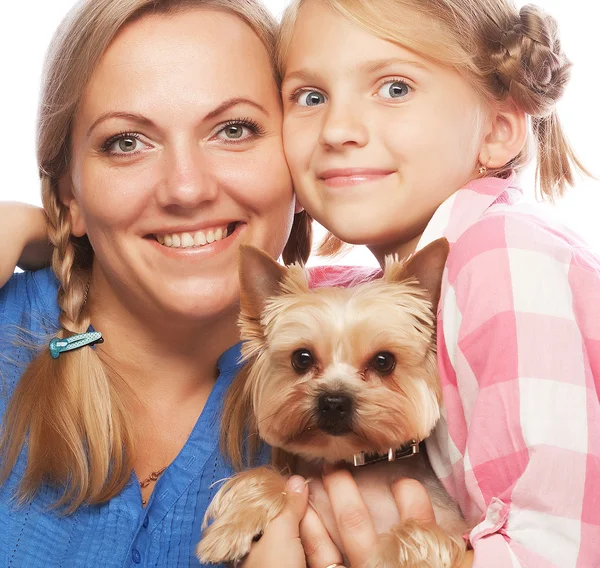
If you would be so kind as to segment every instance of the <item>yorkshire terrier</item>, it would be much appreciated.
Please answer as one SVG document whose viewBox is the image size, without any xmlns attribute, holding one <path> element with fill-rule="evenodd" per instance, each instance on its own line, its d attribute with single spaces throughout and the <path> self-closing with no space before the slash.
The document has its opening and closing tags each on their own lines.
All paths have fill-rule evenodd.
<svg viewBox="0 0 600 568">
<path fill-rule="evenodd" d="M 240 252 L 241 305 L 240 326 L 247 369 L 239 390 L 238 407 L 246 411 L 245 435 L 255 433 L 273 448 L 274 459 L 303 476 L 318 475 L 324 462 L 345 462 L 354 475 L 380 537 L 370 560 L 370 567 L 455 568 L 463 560 L 465 545 L 462 535 L 467 528 L 459 510 L 431 469 L 421 441 L 428 437 L 440 417 L 441 392 L 436 359 L 436 315 L 443 271 L 449 249 L 446 239 L 439 239 L 403 262 L 388 258 L 382 278 L 348 287 L 309 288 L 308 272 L 300 265 L 285 268 L 260 250 L 245 245 Z M 287 476 L 268 466 L 243 471 L 224 483 L 207 510 L 197 554 L 203 563 L 240 562 L 283 506 Z M 428 489 L 438 525 L 409 521 L 401 523 L 390 488 L 393 481 L 401 477 L 417 479 Z M 320 483 L 310 482 L 311 503 L 323 520 L 336 544 L 341 546 L 328 499 Z"/>
</svg>

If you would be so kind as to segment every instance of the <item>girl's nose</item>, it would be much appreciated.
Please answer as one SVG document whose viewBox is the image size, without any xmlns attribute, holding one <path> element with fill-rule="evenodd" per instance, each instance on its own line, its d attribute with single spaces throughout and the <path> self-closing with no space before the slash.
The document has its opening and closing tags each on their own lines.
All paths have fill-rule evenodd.
<svg viewBox="0 0 600 568">
<path fill-rule="evenodd" d="M 325 115 L 319 139 L 321 146 L 332 149 L 340 149 L 354 146 L 361 147 L 367 144 L 368 140 L 368 131 L 366 123 L 362 114 L 358 106 L 351 101 L 340 101 L 336 102 L 330 99 Z"/>
<path fill-rule="evenodd" d="M 208 159 L 204 151 L 196 140 L 185 144 L 180 144 L 165 151 L 163 165 L 162 180 L 157 191 L 157 198 L 162 207 L 176 207 L 184 209 L 194 208 L 205 202 L 214 201 L 218 195 L 218 182 L 214 170 L 214 164 Z"/>
</svg>

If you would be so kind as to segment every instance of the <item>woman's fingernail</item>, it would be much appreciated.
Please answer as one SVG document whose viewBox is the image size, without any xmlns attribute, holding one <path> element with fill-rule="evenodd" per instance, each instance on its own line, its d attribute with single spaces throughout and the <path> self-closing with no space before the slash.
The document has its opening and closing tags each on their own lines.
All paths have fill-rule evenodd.
<svg viewBox="0 0 600 568">
<path fill-rule="evenodd" d="M 291 492 L 302 493 L 306 485 L 304 478 L 300 476 L 295 475 L 290 477 L 286 484 L 286 490 Z"/>
</svg>

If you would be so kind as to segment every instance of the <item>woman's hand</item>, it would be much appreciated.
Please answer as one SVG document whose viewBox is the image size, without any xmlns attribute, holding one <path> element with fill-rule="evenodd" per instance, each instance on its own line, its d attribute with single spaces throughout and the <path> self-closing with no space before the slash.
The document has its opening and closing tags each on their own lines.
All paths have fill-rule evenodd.
<svg viewBox="0 0 600 568">
<path fill-rule="evenodd" d="M 302 568 L 311 567 L 326 568 L 337 563 L 341 565 L 342 558 L 340 553 L 333 543 L 316 512 L 308 504 L 308 487 L 304 478 L 296 475 L 290 478 L 286 485 L 286 503 L 283 510 L 268 526 L 260 540 L 252 546 L 252 550 L 241 564 L 241 568 Z M 303 534 L 302 542 L 300 538 L 301 530 Z"/>
<path fill-rule="evenodd" d="M 51 248 L 48 241 L 46 218 L 43 209 L 29 205 L 20 203 L 5 202 L 0 204 L 0 242 L 2 242 L 2 253 L 0 257 L 0 287 L 12 276 L 16 266 L 26 269 L 37 269 L 48 265 L 51 258 Z"/>
</svg>

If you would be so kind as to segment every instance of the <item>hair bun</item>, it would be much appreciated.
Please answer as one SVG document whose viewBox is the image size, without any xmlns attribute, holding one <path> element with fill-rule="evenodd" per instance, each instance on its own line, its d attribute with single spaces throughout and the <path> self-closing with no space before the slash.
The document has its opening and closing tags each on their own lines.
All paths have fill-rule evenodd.
<svg viewBox="0 0 600 568">
<path fill-rule="evenodd" d="M 509 29 L 502 31 L 499 41 L 500 48 L 495 57 L 496 61 L 495 70 L 498 79 L 509 95 L 522 110 L 532 116 L 541 118 L 549 115 L 554 111 L 556 104 L 563 94 L 565 87 L 569 80 L 571 64 L 561 50 L 556 21 L 536 6 L 528 5 L 521 8 L 518 19 Z"/>
</svg>

